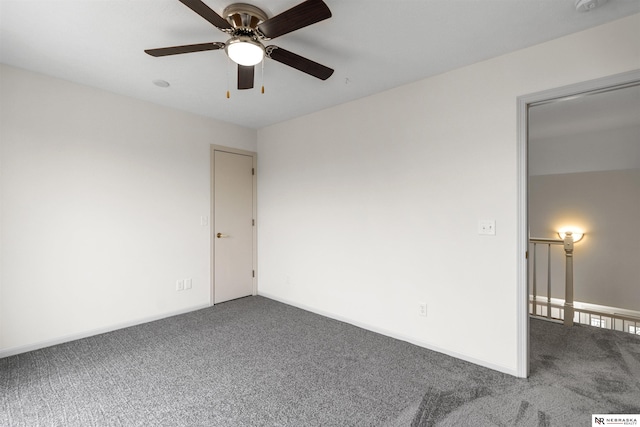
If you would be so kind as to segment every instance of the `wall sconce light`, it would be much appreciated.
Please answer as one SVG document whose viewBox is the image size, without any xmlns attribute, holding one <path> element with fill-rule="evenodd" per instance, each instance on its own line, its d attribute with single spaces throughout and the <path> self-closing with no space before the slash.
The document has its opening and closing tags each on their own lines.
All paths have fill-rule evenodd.
<svg viewBox="0 0 640 427">
<path fill-rule="evenodd" d="M 564 240 L 568 232 L 569 233 L 570 232 L 573 238 L 574 243 L 579 241 L 583 238 L 584 234 L 582 231 L 575 230 L 568 228 L 558 231 L 558 233 L 559 237 Z"/>
</svg>

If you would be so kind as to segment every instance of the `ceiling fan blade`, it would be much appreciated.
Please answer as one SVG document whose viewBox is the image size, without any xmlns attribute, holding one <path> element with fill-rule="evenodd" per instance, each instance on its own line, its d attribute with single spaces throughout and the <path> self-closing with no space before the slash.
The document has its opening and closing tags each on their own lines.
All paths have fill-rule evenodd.
<svg viewBox="0 0 640 427">
<path fill-rule="evenodd" d="M 254 87 L 254 78 L 255 66 L 244 66 L 238 64 L 237 80 L 238 80 L 237 88 L 240 90 L 246 89 L 250 89 Z"/>
<path fill-rule="evenodd" d="M 308 0 L 288 10 L 267 20 L 258 26 L 259 31 L 268 38 L 272 39 L 329 18 L 333 15 L 326 4 L 321 0 Z"/>
<path fill-rule="evenodd" d="M 281 48 L 272 45 L 266 48 L 267 55 L 272 59 L 279 62 L 323 80 L 327 79 L 333 74 L 334 70 L 330 68 L 318 63 Z"/>
<path fill-rule="evenodd" d="M 225 47 L 225 43 L 213 42 L 211 43 L 205 43 L 189 45 L 178 46 L 145 50 L 146 53 L 152 56 L 157 57 L 187 53 L 203 51 L 223 49 Z"/>
<path fill-rule="evenodd" d="M 206 20 L 216 27 L 222 30 L 229 29 L 233 29 L 230 23 L 215 12 L 204 3 L 200 0 L 178 0 L 182 3 L 191 9 Z"/>
</svg>

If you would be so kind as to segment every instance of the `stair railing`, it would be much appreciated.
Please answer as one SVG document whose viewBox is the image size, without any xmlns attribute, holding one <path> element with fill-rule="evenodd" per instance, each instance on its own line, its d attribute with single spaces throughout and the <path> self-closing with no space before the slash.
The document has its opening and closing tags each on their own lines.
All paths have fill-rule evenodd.
<svg viewBox="0 0 640 427">
<path fill-rule="evenodd" d="M 546 317 L 550 319 L 552 310 L 551 295 L 551 245 L 563 245 L 565 257 L 565 298 L 563 307 L 564 311 L 564 326 L 573 326 L 574 318 L 574 300 L 573 277 L 573 258 L 574 242 L 572 232 L 567 231 L 564 239 L 530 238 L 530 241 L 533 245 L 532 257 L 533 271 L 532 282 L 533 304 L 533 314 L 537 316 L 537 308 L 538 304 L 537 297 L 537 263 L 536 254 L 538 245 L 547 245 L 547 290 Z"/>
</svg>

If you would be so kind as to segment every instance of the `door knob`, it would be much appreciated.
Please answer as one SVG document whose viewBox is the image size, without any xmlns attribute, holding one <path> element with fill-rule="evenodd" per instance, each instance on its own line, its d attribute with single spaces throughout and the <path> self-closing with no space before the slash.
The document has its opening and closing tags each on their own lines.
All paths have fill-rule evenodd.
<svg viewBox="0 0 640 427">
<path fill-rule="evenodd" d="M 228 235 L 223 234 L 219 232 L 216 235 L 217 239 L 218 238 L 228 237 Z"/>
</svg>

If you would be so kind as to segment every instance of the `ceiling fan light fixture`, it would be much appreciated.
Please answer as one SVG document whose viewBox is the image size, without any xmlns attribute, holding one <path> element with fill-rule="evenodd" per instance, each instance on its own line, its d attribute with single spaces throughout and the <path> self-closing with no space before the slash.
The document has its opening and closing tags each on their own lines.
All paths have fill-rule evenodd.
<svg viewBox="0 0 640 427">
<path fill-rule="evenodd" d="M 322 21 L 331 17 L 331 12 L 323 0 L 307 0 L 277 15 L 270 17 L 260 8 L 244 3 L 237 3 L 227 6 L 221 16 L 205 4 L 203 0 L 178 0 L 215 27 L 227 35 L 227 42 L 209 42 L 143 50 L 150 56 L 157 57 L 224 49 L 229 59 L 237 65 L 237 86 L 238 90 L 254 88 L 255 66 L 263 61 L 265 57 L 322 80 L 326 80 L 333 74 L 334 70 L 316 62 L 274 45 L 264 46 L 264 42 Z M 227 85 L 229 76 L 227 71 Z"/>
<path fill-rule="evenodd" d="M 238 36 L 229 40 L 226 44 L 225 50 L 230 59 L 239 65 L 248 66 L 253 66 L 261 62 L 265 55 L 265 50 L 263 45 L 259 42 L 254 40 L 250 37 L 242 36 Z"/>
</svg>

